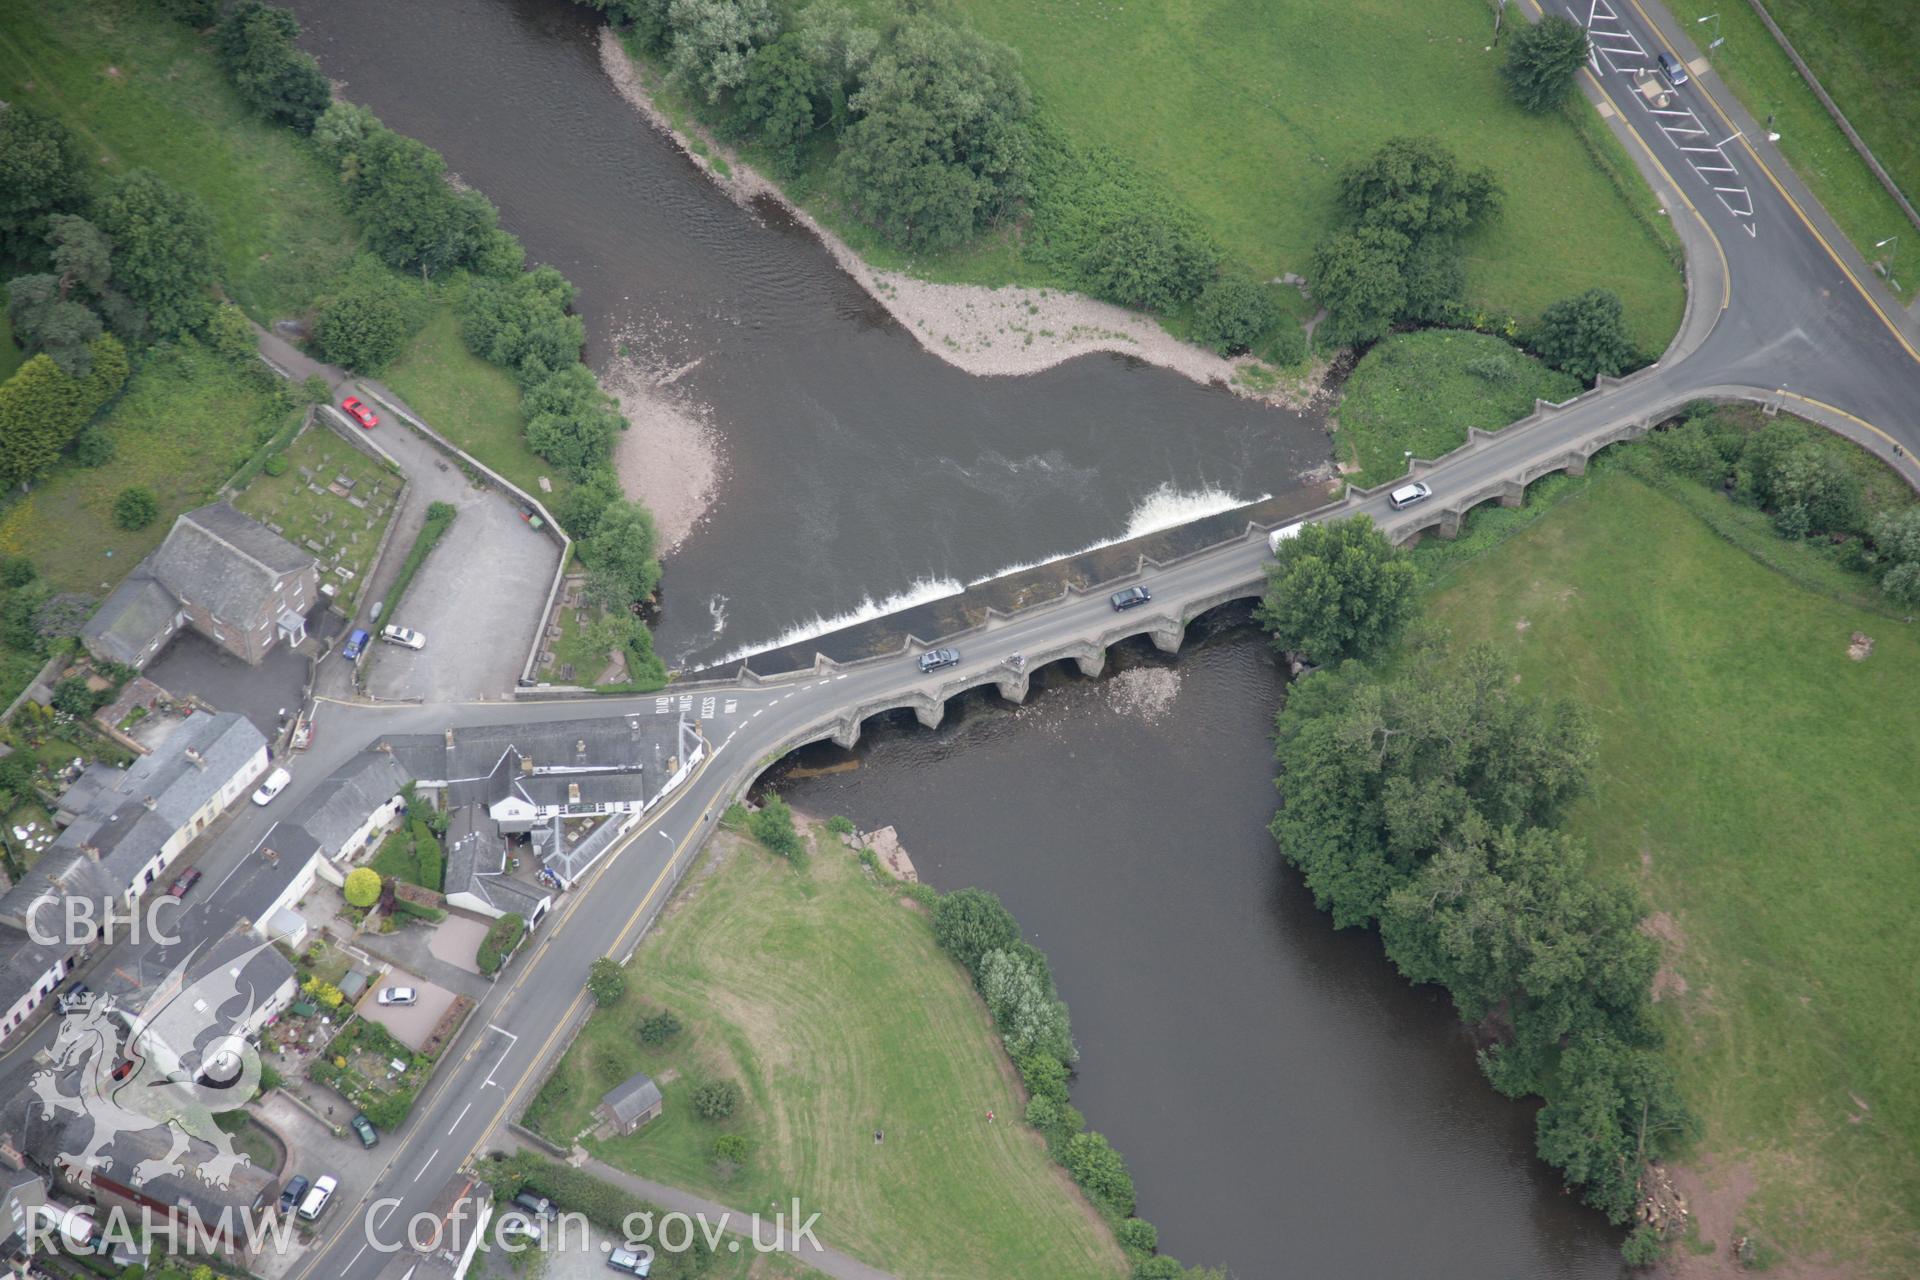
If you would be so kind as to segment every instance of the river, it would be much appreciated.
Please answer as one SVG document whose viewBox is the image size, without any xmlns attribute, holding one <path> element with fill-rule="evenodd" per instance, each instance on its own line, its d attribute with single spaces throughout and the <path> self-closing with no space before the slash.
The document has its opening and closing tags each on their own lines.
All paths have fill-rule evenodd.
<svg viewBox="0 0 1920 1280">
<path fill-rule="evenodd" d="M 1612 1232 L 1566 1199 L 1532 1152 L 1530 1113 L 1488 1089 L 1444 997 L 1400 982 L 1369 935 L 1334 933 L 1277 859 L 1263 827 L 1274 802 L 1267 736 L 1281 683 L 1263 644 L 1244 627 L 1225 629 L 1172 662 L 1116 653 L 1117 677 L 1087 682 L 1048 669 L 1024 709 L 970 697 L 937 733 L 873 726 L 854 756 L 813 748 L 798 764 L 858 763 L 855 770 L 785 783 L 797 804 L 898 827 L 928 880 L 944 888 L 976 883 L 1000 893 L 1052 958 L 1084 1056 L 1073 1099 L 1127 1156 L 1168 1251 L 1254 1276 L 1612 1279 L 1620 1273 Z M 577 283 L 596 368 L 626 350 L 652 371 L 683 370 L 670 392 L 717 440 L 723 469 L 710 513 L 669 558 L 658 647 L 674 663 L 703 663 L 1196 513 L 1295 489 L 1329 451 L 1320 419 L 1266 408 L 1119 357 L 1090 357 L 1017 380 L 972 378 L 925 353 L 802 231 L 732 204 L 633 112 L 600 71 L 591 14 L 563 0 L 293 0 L 322 69 L 394 127 L 441 149 L 455 173 L 489 194 L 534 260 L 553 263 Z"/>
</svg>

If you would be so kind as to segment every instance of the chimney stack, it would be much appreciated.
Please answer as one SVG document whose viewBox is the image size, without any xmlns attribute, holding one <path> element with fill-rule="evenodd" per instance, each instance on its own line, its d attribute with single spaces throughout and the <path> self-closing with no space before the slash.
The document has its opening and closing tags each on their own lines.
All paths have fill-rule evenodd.
<svg viewBox="0 0 1920 1280">
<path fill-rule="evenodd" d="M 205 758 L 196 748 L 188 747 L 184 751 L 185 758 L 203 771 L 206 766 Z"/>
<path fill-rule="evenodd" d="M 148 795 L 143 798 L 143 802 L 146 808 L 150 810 L 156 809 L 157 805 L 156 797 L 152 795 Z"/>
</svg>

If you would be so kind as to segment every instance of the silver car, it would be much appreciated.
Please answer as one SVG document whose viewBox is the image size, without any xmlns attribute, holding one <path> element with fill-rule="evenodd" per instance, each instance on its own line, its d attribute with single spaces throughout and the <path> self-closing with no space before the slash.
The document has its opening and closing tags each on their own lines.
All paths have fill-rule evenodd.
<svg viewBox="0 0 1920 1280">
<path fill-rule="evenodd" d="M 378 1004 L 382 1006 L 410 1006 L 416 1004 L 418 994 L 416 988 L 399 986 L 390 986 L 380 991 L 377 998 Z"/>
</svg>

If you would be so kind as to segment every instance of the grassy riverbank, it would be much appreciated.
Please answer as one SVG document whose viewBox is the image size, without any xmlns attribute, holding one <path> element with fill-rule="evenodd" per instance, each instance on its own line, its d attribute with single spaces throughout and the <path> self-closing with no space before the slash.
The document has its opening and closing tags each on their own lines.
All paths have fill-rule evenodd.
<svg viewBox="0 0 1920 1280">
<path fill-rule="evenodd" d="M 1337 411 L 1336 446 L 1341 463 L 1359 468 L 1349 479 L 1357 485 L 1370 486 L 1404 474 L 1406 453 L 1433 460 L 1465 443 L 1470 426 L 1495 432 L 1533 413 L 1536 398 L 1557 402 L 1578 394 L 1582 388 L 1575 378 L 1551 369 L 1497 337 L 1470 331 L 1434 329 L 1390 336 L 1372 348 L 1349 376 Z"/>
<path fill-rule="evenodd" d="M 822 1208 L 821 1239 L 896 1274 L 930 1278 L 989 1275 L 1118 1277 L 1126 1266 L 1106 1227 L 1048 1155 L 1039 1135 L 1019 1123 L 1018 1083 L 990 1020 L 962 970 L 936 947 L 925 914 L 885 881 L 876 882 L 837 842 L 822 841 L 803 865 L 793 867 L 738 836 L 721 833 L 626 971 L 629 991 L 621 1003 L 596 1013 L 528 1112 L 528 1121 L 563 1142 L 581 1130 L 603 1091 L 640 1068 L 664 1082 L 665 1113 L 634 1135 L 586 1145 L 608 1162 L 746 1209 L 792 1195 Z M 690 1103 L 696 1085 L 721 1078 L 737 1081 L 744 1097 L 730 1119 L 719 1125 L 698 1118 Z M 657 1048 L 640 1043 L 638 1023 L 663 1008 L 674 1012 L 686 1029 Z M 722 1134 L 738 1134 L 750 1145 L 745 1164 L 729 1176 L 715 1162 L 714 1144 Z"/>
<path fill-rule="evenodd" d="M 1779 148 L 1862 255 L 1871 262 L 1890 263 L 1900 296 L 1910 302 L 1920 291 L 1920 238 L 1898 205 L 1871 172 L 1749 5 L 1683 0 L 1671 10 L 1702 46 L 1717 31 L 1727 42 L 1711 54 L 1716 71 L 1753 115 L 1764 121 L 1773 117 Z M 1920 96 L 1914 93 L 1912 68 L 1920 56 L 1920 10 L 1900 0 L 1862 0 L 1842 5 L 1810 3 L 1806 0 L 1766 0 L 1768 10 L 1910 202 L 1920 203 Z M 1876 248 L 1877 241 L 1899 235 L 1898 247 Z M 1696 25 L 1711 16 L 1719 25 Z"/>
<path fill-rule="evenodd" d="M 1920 962 L 1920 915 L 1907 824 L 1920 727 L 1908 708 L 1920 675 L 1920 636 L 1884 615 L 1845 606 L 1759 563 L 1674 498 L 1615 466 L 1588 477 L 1553 511 L 1441 578 L 1428 609 L 1463 641 L 1490 641 L 1511 653 L 1525 687 L 1575 697 L 1591 710 L 1601 733 L 1593 796 L 1577 805 L 1569 825 L 1591 844 L 1595 874 L 1637 881 L 1652 904 L 1667 960 L 1657 990 L 1680 1080 L 1707 1128 L 1691 1166 L 1697 1218 L 1721 1257 L 1741 1233 L 1799 1259 L 1827 1258 L 1849 1276 L 1908 1276 L 1920 1265 L 1920 1081 L 1909 1064 L 1920 1021 L 1909 987 Z M 1874 639 L 1871 657 L 1851 661 L 1847 645 L 1856 630 Z"/>
</svg>

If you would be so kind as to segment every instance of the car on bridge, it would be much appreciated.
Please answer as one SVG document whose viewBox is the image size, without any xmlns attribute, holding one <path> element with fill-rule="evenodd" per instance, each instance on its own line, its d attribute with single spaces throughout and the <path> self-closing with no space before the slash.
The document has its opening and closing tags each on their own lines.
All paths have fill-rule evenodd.
<svg viewBox="0 0 1920 1280">
<path fill-rule="evenodd" d="M 1432 494 L 1431 488 L 1423 482 L 1415 482 L 1392 490 L 1388 497 L 1389 505 L 1395 510 L 1401 510 L 1429 498 Z"/>
<path fill-rule="evenodd" d="M 961 660 L 960 651 L 952 648 L 939 648 L 923 653 L 918 660 L 919 669 L 925 674 L 938 670 L 958 665 Z"/>
<path fill-rule="evenodd" d="M 1113 594 L 1110 598 L 1111 607 L 1116 611 L 1125 611 L 1152 601 L 1152 595 L 1144 585 L 1137 585 Z"/>
</svg>

